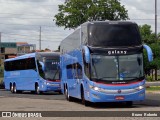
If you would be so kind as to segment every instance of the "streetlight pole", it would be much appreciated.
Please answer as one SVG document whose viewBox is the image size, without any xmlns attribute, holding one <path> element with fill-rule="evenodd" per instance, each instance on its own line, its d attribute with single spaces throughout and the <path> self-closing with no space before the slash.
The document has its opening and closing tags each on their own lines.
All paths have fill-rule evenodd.
<svg viewBox="0 0 160 120">
<path fill-rule="evenodd" d="M 0 33 L 0 55 L 1 53 L 1 31 Z"/>
<path fill-rule="evenodd" d="M 40 29 L 39 40 L 39 49 L 41 52 L 41 27 L 40 25 Z"/>
<path fill-rule="evenodd" d="M 2 62 L 1 61 L 2 60 L 1 53 L 1 31 L 0 33 L 0 67 Z"/>
<path fill-rule="evenodd" d="M 157 0 L 155 0 L 155 36 L 156 42 L 158 42 L 157 35 Z"/>
</svg>

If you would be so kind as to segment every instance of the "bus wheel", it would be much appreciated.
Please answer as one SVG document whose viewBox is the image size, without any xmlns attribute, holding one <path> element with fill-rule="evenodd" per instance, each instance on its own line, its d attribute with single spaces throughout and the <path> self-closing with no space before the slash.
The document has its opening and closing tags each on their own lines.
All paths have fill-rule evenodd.
<svg viewBox="0 0 160 120">
<path fill-rule="evenodd" d="M 90 102 L 85 100 L 83 87 L 81 90 L 81 96 L 82 104 L 86 106 L 90 106 L 91 103 Z"/>
<path fill-rule="evenodd" d="M 68 92 L 68 88 L 66 86 L 65 91 L 65 96 L 68 101 L 72 101 L 72 98 L 70 97 Z"/>
<path fill-rule="evenodd" d="M 39 95 L 40 93 L 39 86 L 40 85 L 36 84 L 35 89 L 35 93 Z"/>
<path fill-rule="evenodd" d="M 12 94 L 13 92 L 13 84 L 11 82 L 10 86 L 10 90 Z"/>
<path fill-rule="evenodd" d="M 14 83 L 13 88 L 13 93 L 17 93 L 16 83 L 15 85 Z"/>
</svg>

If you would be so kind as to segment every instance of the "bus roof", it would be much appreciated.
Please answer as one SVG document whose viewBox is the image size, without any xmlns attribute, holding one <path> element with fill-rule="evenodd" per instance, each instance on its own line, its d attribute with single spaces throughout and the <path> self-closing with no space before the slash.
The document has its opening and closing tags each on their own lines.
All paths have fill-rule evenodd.
<svg viewBox="0 0 160 120">
<path fill-rule="evenodd" d="M 34 57 L 38 54 L 42 56 L 58 56 L 61 54 L 58 52 L 34 52 L 36 53 L 31 53 L 19 56 L 18 56 L 14 58 L 6 59 L 5 62 L 8 61 L 12 61 L 22 59 Z"/>
<path fill-rule="evenodd" d="M 36 53 L 39 54 L 39 55 L 47 57 L 48 56 L 60 56 L 60 53 L 58 52 L 40 52 Z"/>
<path fill-rule="evenodd" d="M 90 22 L 86 22 L 81 25 L 84 26 L 82 25 L 94 24 L 137 24 L 135 22 L 131 21 L 92 21 Z"/>
<path fill-rule="evenodd" d="M 5 62 L 8 61 L 14 61 L 15 60 L 28 58 L 35 57 L 35 54 L 37 53 L 30 53 L 28 54 L 27 54 L 15 57 L 15 58 L 6 59 Z"/>
</svg>

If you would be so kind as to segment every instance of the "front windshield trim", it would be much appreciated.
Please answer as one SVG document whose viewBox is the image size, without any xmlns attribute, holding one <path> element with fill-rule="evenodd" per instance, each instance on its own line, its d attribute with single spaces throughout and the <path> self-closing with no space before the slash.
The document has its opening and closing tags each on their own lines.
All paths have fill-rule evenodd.
<svg viewBox="0 0 160 120">
<path fill-rule="evenodd" d="M 109 80 L 105 80 L 98 78 L 100 79 L 96 78 L 91 78 L 91 81 L 99 82 L 110 83 L 120 83 L 118 82 L 123 83 L 129 82 L 138 81 L 136 80 L 140 81 L 145 79 L 145 76 L 142 76 L 142 77 L 130 79 L 131 80 L 117 80 L 115 79 L 111 81 Z"/>
</svg>

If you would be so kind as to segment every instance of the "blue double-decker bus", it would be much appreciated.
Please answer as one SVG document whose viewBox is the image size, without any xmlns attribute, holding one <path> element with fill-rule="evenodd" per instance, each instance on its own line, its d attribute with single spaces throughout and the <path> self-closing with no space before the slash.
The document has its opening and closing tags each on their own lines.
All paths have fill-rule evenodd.
<svg viewBox="0 0 160 120">
<path fill-rule="evenodd" d="M 59 53 L 47 52 L 35 52 L 37 53 L 33 53 L 27 54 L 13 58 L 9 59 L 6 59 L 4 63 L 4 78 L 5 88 L 6 90 L 10 90 L 12 93 L 16 93 L 24 91 L 31 91 L 37 94 L 41 94 L 39 93 L 50 91 L 61 92 L 60 87 L 60 76 L 59 71 L 60 55 Z"/>
<path fill-rule="evenodd" d="M 61 88 L 66 97 L 70 101 L 73 97 L 76 98 L 81 99 L 83 104 L 88 105 L 92 102 L 94 103 L 99 102 L 124 102 L 128 105 L 132 105 L 134 101 L 143 101 L 145 98 L 145 80 L 143 64 L 143 48 L 145 48 L 148 54 L 149 61 L 152 61 L 152 51 L 149 46 L 142 44 L 141 38 L 137 24 L 133 22 L 123 21 L 96 21 L 94 22 L 87 22 L 83 24 L 61 42 L 60 46 L 61 58 L 60 56 L 61 62 L 60 66 L 61 68 Z"/>
</svg>

